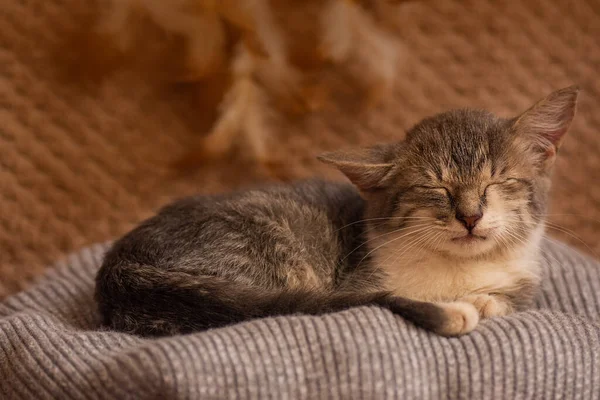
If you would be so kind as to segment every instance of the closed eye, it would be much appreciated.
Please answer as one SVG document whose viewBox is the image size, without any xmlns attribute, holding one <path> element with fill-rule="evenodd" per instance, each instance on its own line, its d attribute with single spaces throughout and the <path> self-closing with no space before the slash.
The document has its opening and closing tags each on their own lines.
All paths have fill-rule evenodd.
<svg viewBox="0 0 600 400">
<path fill-rule="evenodd" d="M 521 179 L 517 178 L 506 178 L 505 180 L 497 182 L 493 182 L 487 185 L 485 189 L 484 190 L 484 196 L 486 196 L 488 188 L 495 185 L 500 185 L 514 183 L 525 183 L 525 181 Z"/>
<path fill-rule="evenodd" d="M 518 182 L 522 182 L 524 180 L 517 178 L 506 178 L 505 180 L 497 182 L 490 183 L 488 186 L 496 185 L 500 185 L 510 183 Z"/>
<path fill-rule="evenodd" d="M 430 190 L 444 191 L 446 195 L 450 198 L 452 198 L 452 196 L 449 190 L 445 187 L 433 186 L 420 185 L 416 185 L 412 187 L 415 188 L 425 190 Z"/>
</svg>

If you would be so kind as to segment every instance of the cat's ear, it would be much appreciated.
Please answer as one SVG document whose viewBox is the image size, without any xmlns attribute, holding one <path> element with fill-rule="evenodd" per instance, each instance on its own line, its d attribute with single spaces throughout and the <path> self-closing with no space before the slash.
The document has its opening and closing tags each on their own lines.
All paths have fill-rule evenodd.
<svg viewBox="0 0 600 400">
<path fill-rule="evenodd" d="M 322 162 L 333 165 L 348 177 L 352 183 L 356 185 L 361 191 L 372 191 L 386 187 L 388 182 L 394 165 L 393 160 L 396 147 L 393 145 L 376 145 L 376 146 L 351 150 L 343 150 L 324 153 L 317 157 Z"/>
<path fill-rule="evenodd" d="M 517 136 L 518 140 L 524 145 L 538 153 L 544 161 L 553 161 L 554 157 L 561 145 L 575 114 L 579 90 L 578 86 L 572 86 L 554 92 L 543 99 L 515 119 L 512 127 Z"/>
</svg>

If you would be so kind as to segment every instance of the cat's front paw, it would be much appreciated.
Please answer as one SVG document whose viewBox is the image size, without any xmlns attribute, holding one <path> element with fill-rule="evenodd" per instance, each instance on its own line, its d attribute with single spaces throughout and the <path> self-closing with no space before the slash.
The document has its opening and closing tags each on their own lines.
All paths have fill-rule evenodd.
<svg viewBox="0 0 600 400">
<path fill-rule="evenodd" d="M 474 305 L 478 312 L 481 318 L 489 318 L 491 317 L 508 315 L 511 311 L 510 305 L 496 296 L 487 294 L 473 294 L 460 299 Z"/>
<path fill-rule="evenodd" d="M 442 303 L 435 304 L 444 310 L 444 320 L 434 329 L 436 333 L 445 336 L 460 336 L 470 332 L 476 327 L 479 321 L 479 315 L 478 311 L 471 303 L 459 301 L 456 302 Z"/>
</svg>

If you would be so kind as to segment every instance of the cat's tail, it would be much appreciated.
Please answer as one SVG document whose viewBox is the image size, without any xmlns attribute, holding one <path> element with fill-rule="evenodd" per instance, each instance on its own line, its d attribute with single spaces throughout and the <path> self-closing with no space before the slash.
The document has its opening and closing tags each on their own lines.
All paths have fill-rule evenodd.
<svg viewBox="0 0 600 400">
<path fill-rule="evenodd" d="M 376 305 L 384 307 L 421 327 L 445 336 L 455 336 L 470 332 L 478 324 L 479 316 L 473 305 L 461 302 L 437 303 L 422 302 L 394 296 L 387 292 L 325 292 L 313 290 L 265 290 L 213 276 L 198 276 L 174 271 L 162 272 L 152 267 L 130 265 L 120 268 L 102 268 L 97 276 L 96 297 L 105 324 L 111 328 L 136 334 L 153 336 L 186 333 L 224 326 L 255 318 L 294 314 L 306 314 L 315 315 L 344 310 L 355 306 Z"/>
</svg>

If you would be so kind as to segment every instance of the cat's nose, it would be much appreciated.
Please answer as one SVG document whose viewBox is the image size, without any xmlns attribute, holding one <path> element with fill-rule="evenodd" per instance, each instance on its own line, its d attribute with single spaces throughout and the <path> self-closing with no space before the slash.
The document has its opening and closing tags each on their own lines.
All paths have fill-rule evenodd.
<svg viewBox="0 0 600 400">
<path fill-rule="evenodd" d="M 472 215 L 464 215 L 461 213 L 457 213 L 456 216 L 457 220 L 458 220 L 470 231 L 475 228 L 475 227 L 480 219 L 481 219 L 483 215 L 480 211 L 476 214 Z"/>
</svg>

